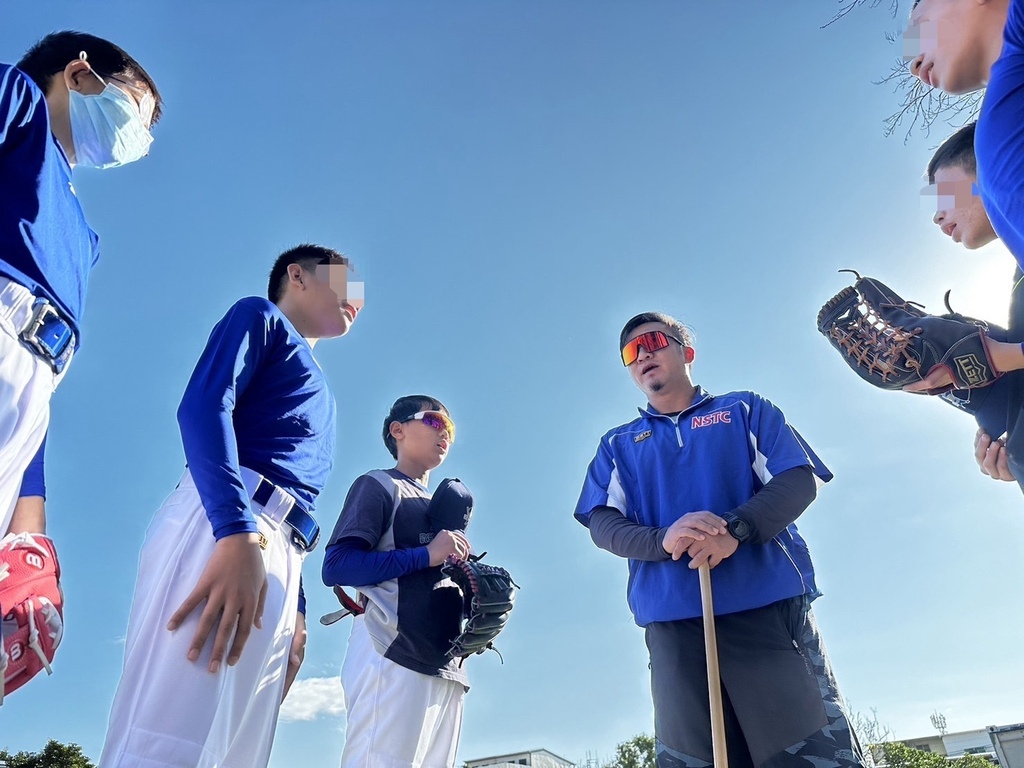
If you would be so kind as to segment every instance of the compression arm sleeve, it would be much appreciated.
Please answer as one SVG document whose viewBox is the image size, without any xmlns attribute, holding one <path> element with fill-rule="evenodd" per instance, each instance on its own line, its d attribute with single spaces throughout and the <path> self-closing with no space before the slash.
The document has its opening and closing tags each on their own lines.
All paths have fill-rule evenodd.
<svg viewBox="0 0 1024 768">
<path fill-rule="evenodd" d="M 768 542 L 794 522 L 816 497 L 816 484 L 811 466 L 800 466 L 783 472 L 775 476 L 759 491 L 746 502 L 731 512 L 746 521 L 753 527 L 754 532 L 749 541 L 762 544 Z"/>
<path fill-rule="evenodd" d="M 324 583 L 329 586 L 335 585 L 357 587 L 378 584 L 429 567 L 429 554 L 426 546 L 388 551 L 378 551 L 371 549 L 369 543 L 359 537 L 345 537 L 330 546 L 326 551 L 322 574 Z"/>
<path fill-rule="evenodd" d="M 634 522 L 612 507 L 602 506 L 591 510 L 589 522 L 589 529 L 592 539 L 597 546 L 619 556 L 635 560 L 657 561 L 670 559 L 671 555 L 664 551 L 662 543 L 666 529 L 647 526 Z"/>
</svg>

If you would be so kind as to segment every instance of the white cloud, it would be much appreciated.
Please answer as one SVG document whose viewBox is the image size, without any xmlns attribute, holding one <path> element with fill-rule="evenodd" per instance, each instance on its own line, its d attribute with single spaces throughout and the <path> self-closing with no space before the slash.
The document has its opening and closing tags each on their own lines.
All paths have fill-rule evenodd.
<svg viewBox="0 0 1024 768">
<path fill-rule="evenodd" d="M 345 714 L 345 706 L 340 676 L 321 678 L 308 678 L 296 680 L 282 706 L 280 712 L 280 719 L 284 721 L 308 721 L 316 719 L 321 715 L 338 716 Z"/>
</svg>

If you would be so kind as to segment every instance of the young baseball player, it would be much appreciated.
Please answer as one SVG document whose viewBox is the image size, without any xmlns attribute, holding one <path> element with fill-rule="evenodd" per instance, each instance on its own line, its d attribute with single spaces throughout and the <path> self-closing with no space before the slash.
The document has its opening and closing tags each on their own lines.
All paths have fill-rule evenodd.
<svg viewBox="0 0 1024 768">
<path fill-rule="evenodd" d="M 136 60 L 112 42 L 82 32 L 64 31 L 48 35 L 31 48 L 15 66 L 0 63 L 0 251 L 0 380 L 4 393 L 0 401 L 0 536 L 7 532 L 45 533 L 43 447 L 49 419 L 49 399 L 81 341 L 81 323 L 90 272 L 99 258 L 98 236 L 88 225 L 72 184 L 73 167 L 109 168 L 132 162 L 147 155 L 152 138 L 149 130 L 161 115 L 161 98 L 151 77 Z"/>
<path fill-rule="evenodd" d="M 924 191 L 936 199 L 936 209 L 933 220 L 943 233 L 970 251 L 995 241 L 997 237 L 977 191 L 977 171 L 974 144 L 976 123 L 972 122 L 956 131 L 940 145 L 929 162 L 926 173 L 930 186 Z M 1013 425 L 1010 415 L 1019 411 L 1020 404 L 1011 407 L 1011 399 L 1019 401 L 1017 380 L 1021 374 L 1012 373 L 988 387 L 972 391 L 954 391 L 943 396 L 951 403 L 973 414 L 980 425 L 974 441 L 975 457 L 982 472 L 996 479 L 1011 482 L 1015 479 L 1009 468 L 1004 432 Z M 1021 294 L 1021 278 L 1024 274 L 1018 266 L 1011 288 L 1010 338 L 1024 338 L 1024 298 Z"/>
<path fill-rule="evenodd" d="M 213 330 L 183 396 L 177 413 L 188 469 L 151 524 L 144 544 L 126 641 L 124 670 L 114 701 L 100 765 L 104 768 L 175 767 L 186 768 L 260 768 L 269 760 L 280 702 L 301 661 L 306 632 L 299 574 L 303 557 L 316 546 L 319 530 L 311 512 L 332 467 L 335 438 L 335 400 L 312 351 L 318 340 L 346 335 L 362 304 L 362 283 L 352 283 L 348 259 L 319 245 L 301 245 L 280 255 L 270 273 L 267 299 L 249 297 L 236 302 Z"/>
<path fill-rule="evenodd" d="M 861 766 L 861 756 L 809 607 L 818 594 L 808 548 L 793 523 L 832 475 L 774 405 L 753 392 L 708 393 L 693 383 L 694 342 L 688 327 L 663 313 L 642 313 L 626 322 L 618 343 L 624 365 L 649 402 L 638 418 L 606 433 L 590 466 L 574 513 L 598 546 L 628 560 L 628 602 L 638 625 L 644 628 L 650 659 L 658 768 L 693 768 L 712 765 L 713 757 L 698 567 L 705 562 L 711 567 L 729 765 L 737 767 L 830 768 Z"/>
<path fill-rule="evenodd" d="M 907 40 L 910 72 L 926 84 L 955 95 L 986 87 L 974 140 L 978 192 L 992 226 L 1020 266 L 1024 264 L 1024 124 L 1021 120 L 1024 110 L 1024 0 L 914 0 Z M 1024 481 L 1024 390 L 1015 386 L 1012 391 L 1004 445 L 991 439 L 995 436 L 984 435 L 977 441 L 976 454 L 984 471 L 1003 480 L 1012 475 Z M 1018 332 L 1023 303 L 1014 296 L 1011 307 L 1011 341 L 987 340 L 991 361 L 997 370 L 1004 373 L 1024 368 L 1024 356 Z M 949 377 L 939 368 L 913 389 L 921 390 L 944 385 Z"/>
<path fill-rule="evenodd" d="M 434 533 L 427 511 L 431 495 L 428 489 L 429 473 L 443 462 L 455 437 L 455 427 L 444 405 L 432 397 L 413 395 L 396 400 L 384 422 L 383 436 L 386 447 L 397 462 L 393 469 L 372 471 L 354 481 L 325 552 L 323 575 L 324 584 L 357 587 L 366 611 L 355 617 L 341 674 L 348 717 L 342 768 L 377 766 L 412 766 L 416 768 L 442 768 L 454 765 L 462 719 L 464 696 L 468 686 L 464 667 L 447 653 L 460 629 L 463 601 L 457 588 L 441 574 L 440 566 L 451 553 L 465 559 L 471 548 L 462 531 L 443 529 Z"/>
<path fill-rule="evenodd" d="M 1019 263 L 1024 265 L 1024 120 L 1024 7 L 1024 0 L 915 0 L 906 41 L 910 72 L 925 84 L 956 95 L 985 87 L 986 91 L 975 134 L 978 189 L 993 228 Z M 989 338 L 986 343 L 992 364 L 1001 373 L 1024 368 L 1024 352 L 1020 343 Z M 921 382 L 907 388 L 913 391 L 924 391 L 952 383 L 948 372 L 938 367 Z M 1008 454 L 1012 463 L 1015 455 L 1024 462 L 1024 444 L 1015 446 L 1012 428 Z M 1024 428 L 1016 432 L 1024 442 Z"/>
</svg>

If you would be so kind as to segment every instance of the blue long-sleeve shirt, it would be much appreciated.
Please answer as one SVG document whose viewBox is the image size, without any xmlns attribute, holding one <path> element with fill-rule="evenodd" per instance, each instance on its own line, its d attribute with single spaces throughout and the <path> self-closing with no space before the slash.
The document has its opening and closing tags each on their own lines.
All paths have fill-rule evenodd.
<svg viewBox="0 0 1024 768">
<path fill-rule="evenodd" d="M 46 494 L 44 463 L 46 438 L 45 434 L 42 443 L 24 473 L 20 490 L 19 497 L 39 496 L 45 498 Z"/>
<path fill-rule="evenodd" d="M 58 305 L 80 341 L 79 325 L 84 307 L 89 275 L 99 258 L 98 236 L 88 225 L 72 184 L 70 163 L 52 133 L 44 95 L 29 77 L 10 65 L 0 63 L 0 201 L 0 274 L 24 286 L 38 296 L 45 296 Z"/>
<path fill-rule="evenodd" d="M 356 587 L 378 584 L 429 567 L 429 553 L 426 546 L 386 551 L 373 550 L 365 540 L 354 536 L 340 539 L 326 549 L 322 573 L 323 582 L 328 586 L 338 585 Z"/>
<path fill-rule="evenodd" d="M 248 467 L 289 492 L 310 511 L 332 468 L 335 443 L 335 399 L 308 343 L 274 304 L 262 298 L 250 297 L 236 302 L 214 329 L 188 383 L 177 414 L 187 462 L 216 538 L 257 530 L 239 467 Z"/>
</svg>

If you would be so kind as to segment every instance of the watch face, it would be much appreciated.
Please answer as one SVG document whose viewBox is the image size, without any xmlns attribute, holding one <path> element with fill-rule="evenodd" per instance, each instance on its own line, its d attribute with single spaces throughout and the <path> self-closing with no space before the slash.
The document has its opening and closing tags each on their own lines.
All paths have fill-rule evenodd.
<svg viewBox="0 0 1024 768">
<path fill-rule="evenodd" d="M 738 540 L 743 541 L 750 535 L 750 526 L 745 520 L 739 519 L 735 519 L 729 523 L 729 529 Z"/>
</svg>

